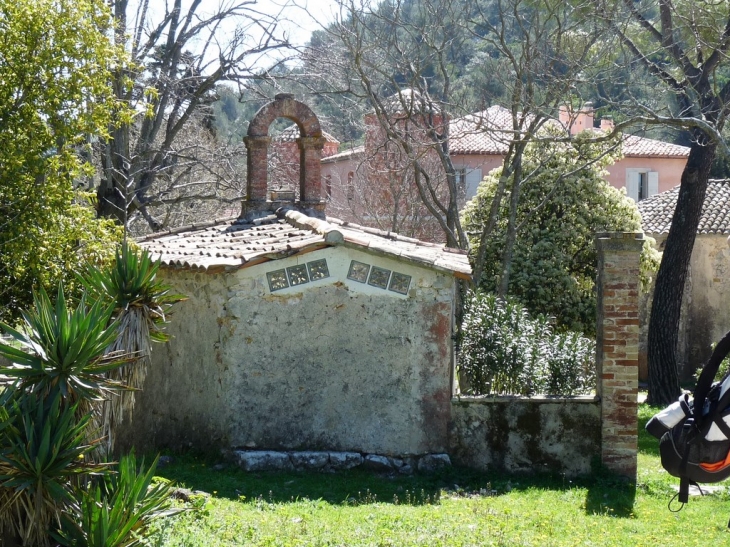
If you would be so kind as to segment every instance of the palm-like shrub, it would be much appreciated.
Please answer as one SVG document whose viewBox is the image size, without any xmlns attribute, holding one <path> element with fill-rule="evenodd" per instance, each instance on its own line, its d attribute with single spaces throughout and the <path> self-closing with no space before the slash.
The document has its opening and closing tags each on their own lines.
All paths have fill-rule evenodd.
<svg viewBox="0 0 730 547">
<path fill-rule="evenodd" d="M 28 392 L 8 390 L 2 396 L 2 423 L 0 429 L 0 533 L 17 537 L 25 545 L 47 545 L 48 529 L 59 525 L 61 510 L 75 503 L 71 486 L 76 478 L 83 474 L 100 471 L 100 467 L 87 461 L 82 456 L 93 447 L 85 441 L 88 416 L 78 421 L 76 417 L 77 404 L 68 405 L 58 391 L 53 396 L 42 398 Z"/>
<path fill-rule="evenodd" d="M 0 343 L 0 354 L 12 363 L 0 371 L 12 384 L 0 385 L 0 538 L 20 545 L 37 547 L 49 544 L 49 534 L 54 533 L 68 545 L 134 545 L 150 520 L 166 509 L 166 487 L 149 488 L 155 466 L 137 475 L 135 459 L 124 460 L 116 476 L 110 474 L 107 464 L 93 462 L 99 434 L 93 425 L 98 403 L 122 388 L 121 383 L 109 376 L 127 361 L 123 352 L 108 351 L 118 337 L 119 322 L 111 318 L 116 306 L 99 300 L 89 304 L 87 295 L 74 308 L 69 305 L 60 287 L 54 304 L 42 289 L 34 295 L 34 308 L 22 313 L 23 323 L 16 329 L 0 324 L 19 344 L 20 348 Z"/>
<path fill-rule="evenodd" d="M 164 342 L 169 339 L 163 329 L 171 305 L 183 299 L 180 295 L 173 294 L 170 287 L 157 278 L 159 262 L 153 262 L 146 251 L 137 252 L 125 241 L 117 251 L 115 264 L 110 269 L 100 269 L 90 265 L 80 277 L 82 284 L 93 297 L 110 302 L 113 307 L 113 315 L 117 323 L 115 340 L 110 343 L 108 350 L 110 356 L 119 353 L 134 356 L 134 360 L 123 366 L 109 371 L 108 375 L 110 379 L 130 388 L 105 401 L 102 406 L 100 425 L 106 440 L 105 445 L 109 452 L 113 451 L 116 427 L 123 422 L 124 417 L 130 415 L 135 403 L 135 390 L 142 389 L 149 364 L 152 341 Z"/>
<path fill-rule="evenodd" d="M 22 328 L 17 330 L 0 322 L 0 327 L 18 341 L 22 347 L 18 348 L 0 343 L 0 354 L 12 362 L 12 366 L 0 370 L 0 373 L 17 381 L 16 388 L 42 397 L 49 396 L 58 392 L 72 404 L 79 403 L 82 414 L 89 410 L 89 402 L 119 385 L 106 376 L 109 372 L 119 367 L 128 359 L 122 352 L 108 352 L 107 348 L 116 338 L 116 322 L 110 321 L 114 308 L 110 305 L 98 300 L 88 304 L 85 295 L 74 309 L 68 307 L 63 288 L 59 286 L 55 306 L 42 288 L 33 295 L 34 308 L 22 312 Z"/>
<path fill-rule="evenodd" d="M 151 484 L 158 459 L 146 470 L 143 459 L 138 469 L 134 454 L 122 457 L 115 472 L 100 476 L 78 489 L 79 510 L 67 510 L 61 517 L 61 530 L 53 536 L 61 545 L 71 547 L 132 547 L 140 544 L 146 530 L 153 519 L 179 512 L 170 508 L 170 486 L 165 483 Z"/>
</svg>

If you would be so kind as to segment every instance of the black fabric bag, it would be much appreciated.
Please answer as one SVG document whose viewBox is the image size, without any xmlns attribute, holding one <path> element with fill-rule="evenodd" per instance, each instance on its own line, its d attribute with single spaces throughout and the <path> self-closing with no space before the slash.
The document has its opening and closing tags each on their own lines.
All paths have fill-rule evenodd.
<svg viewBox="0 0 730 547">
<path fill-rule="evenodd" d="M 717 345 L 701 372 L 693 396 L 684 393 L 679 400 L 651 418 L 645 427 L 648 432 L 659 439 L 662 466 L 672 475 L 680 479 L 680 488 L 677 497 L 682 505 L 687 503 L 690 484 L 719 482 L 730 477 L 730 375 L 718 382 L 714 382 L 719 366 L 730 351 L 730 331 Z"/>
</svg>

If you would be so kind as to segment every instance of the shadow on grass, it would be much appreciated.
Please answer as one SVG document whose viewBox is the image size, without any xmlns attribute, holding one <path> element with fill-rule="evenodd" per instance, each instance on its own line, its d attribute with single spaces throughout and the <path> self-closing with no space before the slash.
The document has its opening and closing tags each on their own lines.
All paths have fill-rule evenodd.
<svg viewBox="0 0 730 547">
<path fill-rule="evenodd" d="M 603 470 L 595 472 L 588 486 L 585 504 L 585 513 L 591 515 L 602 515 L 623 518 L 634 518 L 634 505 L 636 497 L 636 483 Z"/>
<path fill-rule="evenodd" d="M 397 474 L 380 474 L 364 470 L 353 470 L 334 473 L 306 472 L 246 472 L 232 465 L 223 466 L 201 457 L 185 454 L 173 456 L 173 463 L 157 470 L 157 474 L 187 488 L 211 493 L 220 498 L 247 502 L 288 503 L 300 500 L 321 500 L 334 505 L 362 505 L 376 503 L 419 505 L 439 503 L 442 495 L 453 497 L 490 497 L 528 490 L 545 490 L 564 491 L 580 488 L 587 489 L 586 513 L 625 517 L 631 516 L 636 486 L 603 471 L 589 477 L 569 479 L 563 475 L 540 473 L 532 475 L 508 475 L 504 473 L 487 473 L 454 467 L 435 474 L 405 476 Z"/>
<path fill-rule="evenodd" d="M 651 417 L 662 410 L 661 408 L 651 407 L 645 404 L 639 405 L 638 424 L 638 451 L 641 453 L 653 456 L 659 457 L 659 440 L 646 432 L 645 428 L 646 424 Z"/>
</svg>

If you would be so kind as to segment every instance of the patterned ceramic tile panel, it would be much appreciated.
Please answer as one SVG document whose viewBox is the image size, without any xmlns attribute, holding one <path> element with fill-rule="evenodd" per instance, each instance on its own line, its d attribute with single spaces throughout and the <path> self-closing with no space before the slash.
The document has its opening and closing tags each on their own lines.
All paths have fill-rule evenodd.
<svg viewBox="0 0 730 547">
<path fill-rule="evenodd" d="M 373 266 L 368 280 L 368 284 L 385 290 L 388 286 L 388 282 L 390 277 L 391 271 L 389 270 Z"/>
<path fill-rule="evenodd" d="M 269 287 L 271 292 L 284 289 L 289 287 L 289 284 L 285 269 L 275 271 L 266 273 L 268 279 Z"/>
<path fill-rule="evenodd" d="M 312 281 L 323 279 L 329 277 L 329 273 L 327 263 L 325 259 L 314 261 L 307 264 L 309 271 L 309 276 Z"/>
<path fill-rule="evenodd" d="M 291 286 L 295 286 L 310 282 L 306 265 L 302 264 L 300 265 L 293 266 L 286 269 L 289 279 Z"/>
<path fill-rule="evenodd" d="M 408 292 L 411 280 L 411 276 L 410 276 L 396 272 L 394 272 L 392 276 L 390 281 L 389 290 L 401 294 L 406 295 Z"/>
<path fill-rule="evenodd" d="M 366 283 L 369 274 L 370 266 L 367 264 L 352 260 L 349 271 L 347 276 L 348 278 L 361 283 Z"/>
</svg>

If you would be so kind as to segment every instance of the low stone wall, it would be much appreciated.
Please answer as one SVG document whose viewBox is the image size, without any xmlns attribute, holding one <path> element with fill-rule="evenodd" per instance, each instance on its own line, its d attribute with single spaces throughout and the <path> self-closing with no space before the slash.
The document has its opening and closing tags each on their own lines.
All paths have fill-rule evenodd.
<svg viewBox="0 0 730 547">
<path fill-rule="evenodd" d="M 451 460 L 447 454 L 428 454 L 417 456 L 396 457 L 378 454 L 364 454 L 357 452 L 297 451 L 276 451 L 232 450 L 227 455 L 229 460 L 233 461 L 245 471 L 305 471 L 309 470 L 329 472 L 361 468 L 376 472 L 397 473 L 409 476 L 415 472 L 429 473 L 451 466 Z"/>
<path fill-rule="evenodd" d="M 533 472 L 543 470 L 563 473 L 573 476 L 590 473 L 592 464 L 601 456 L 601 405 L 598 398 L 589 396 L 568 398 L 536 397 L 532 398 L 516 397 L 460 397 L 452 400 L 449 454 L 455 464 L 483 470 L 496 469 L 512 472 Z"/>
</svg>

